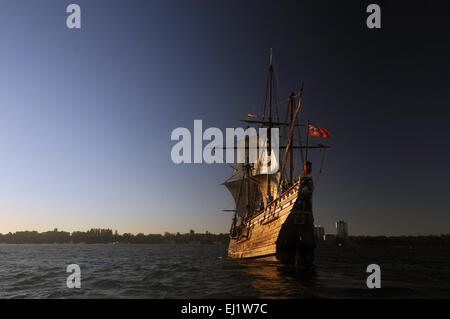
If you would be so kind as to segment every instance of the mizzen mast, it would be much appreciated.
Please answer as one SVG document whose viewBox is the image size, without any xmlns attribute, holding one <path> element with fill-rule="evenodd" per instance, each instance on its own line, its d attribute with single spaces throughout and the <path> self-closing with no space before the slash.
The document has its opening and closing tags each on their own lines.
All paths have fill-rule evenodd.
<svg viewBox="0 0 450 319">
<path fill-rule="evenodd" d="M 293 179 L 293 152 L 292 143 L 288 143 L 289 147 L 289 174 L 288 181 L 289 185 L 292 185 Z M 290 122 L 292 123 L 294 115 L 294 110 L 295 96 L 293 92 L 292 91 L 289 97 L 289 110 Z"/>
</svg>

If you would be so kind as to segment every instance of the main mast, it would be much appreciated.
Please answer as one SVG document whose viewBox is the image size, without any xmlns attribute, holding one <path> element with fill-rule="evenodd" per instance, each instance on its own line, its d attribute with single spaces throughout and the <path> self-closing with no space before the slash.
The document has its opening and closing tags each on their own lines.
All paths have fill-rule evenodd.
<svg viewBox="0 0 450 319">
<path fill-rule="evenodd" d="M 250 208 L 250 172 L 249 151 L 249 138 L 250 137 L 246 136 L 245 143 L 245 175 L 244 175 L 246 183 L 246 213 L 245 217 L 246 221 L 251 215 Z"/>
<path fill-rule="evenodd" d="M 266 165 L 268 165 L 267 170 L 267 194 L 268 198 L 267 200 L 267 204 L 269 203 L 270 187 L 270 176 L 269 172 L 270 172 L 269 166 L 271 165 L 271 139 L 272 117 L 272 97 L 273 77 L 272 54 L 272 47 L 270 50 L 270 54 L 269 77 L 268 100 L 268 121 L 267 125 L 268 129 L 267 154 L 268 161 Z"/>
</svg>

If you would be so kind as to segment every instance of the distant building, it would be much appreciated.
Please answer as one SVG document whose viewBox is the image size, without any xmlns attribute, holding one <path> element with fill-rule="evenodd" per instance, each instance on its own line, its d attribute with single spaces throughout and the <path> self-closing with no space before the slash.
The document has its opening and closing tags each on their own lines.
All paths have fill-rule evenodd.
<svg viewBox="0 0 450 319">
<path fill-rule="evenodd" d="M 324 227 L 323 227 L 319 225 L 315 225 L 314 228 L 314 235 L 316 242 L 321 242 L 325 240 L 325 234 Z"/>
<path fill-rule="evenodd" d="M 347 223 L 341 220 L 336 222 L 336 240 L 338 244 L 342 244 L 347 240 L 348 236 L 348 228 Z"/>
</svg>

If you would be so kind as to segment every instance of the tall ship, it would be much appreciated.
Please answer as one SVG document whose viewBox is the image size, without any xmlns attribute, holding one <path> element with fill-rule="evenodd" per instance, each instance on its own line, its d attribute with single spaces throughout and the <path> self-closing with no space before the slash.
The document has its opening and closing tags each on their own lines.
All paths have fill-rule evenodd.
<svg viewBox="0 0 450 319">
<path fill-rule="evenodd" d="M 307 153 L 313 149 L 322 149 L 324 155 L 329 146 L 311 143 L 310 137 L 329 138 L 331 133 L 326 129 L 315 125 L 308 121 L 300 121 L 303 91 L 303 83 L 297 94 L 292 92 L 288 97 L 280 102 L 274 98 L 275 78 L 271 49 L 266 94 L 263 110 L 260 114 L 247 113 L 247 118 L 243 120 L 248 127 L 267 128 L 267 135 L 262 142 L 260 137 L 245 135 L 245 143 L 238 144 L 238 151 L 245 151 L 245 161 L 236 165 L 230 178 L 223 183 L 233 196 L 235 208 L 231 210 L 234 214 L 230 231 L 230 240 L 228 250 L 228 257 L 239 259 L 260 259 L 274 261 L 297 267 L 313 265 L 315 250 L 314 221 L 312 206 L 312 198 L 314 187 L 312 176 L 312 165 Z M 255 137 L 258 148 L 264 149 L 253 163 L 249 159 L 250 151 L 255 144 Z M 272 128 L 279 128 L 279 145 L 273 145 Z M 281 120 L 279 114 L 284 111 L 286 118 Z M 276 170 L 270 170 L 268 166 L 272 167 L 276 160 Z M 303 139 L 306 143 L 302 144 L 302 132 L 306 128 Z M 259 158 L 263 154 L 266 159 Z"/>
</svg>

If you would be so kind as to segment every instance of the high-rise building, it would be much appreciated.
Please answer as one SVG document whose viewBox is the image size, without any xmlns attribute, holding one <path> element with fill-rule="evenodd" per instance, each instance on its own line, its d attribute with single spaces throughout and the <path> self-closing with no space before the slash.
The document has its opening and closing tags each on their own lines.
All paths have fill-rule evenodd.
<svg viewBox="0 0 450 319">
<path fill-rule="evenodd" d="M 325 236 L 324 227 L 323 227 L 319 225 L 315 225 L 314 228 L 314 235 L 316 242 L 321 242 L 325 240 Z"/>
<path fill-rule="evenodd" d="M 336 240 L 338 244 L 342 244 L 347 240 L 348 236 L 348 228 L 347 223 L 341 220 L 336 222 Z"/>
</svg>

